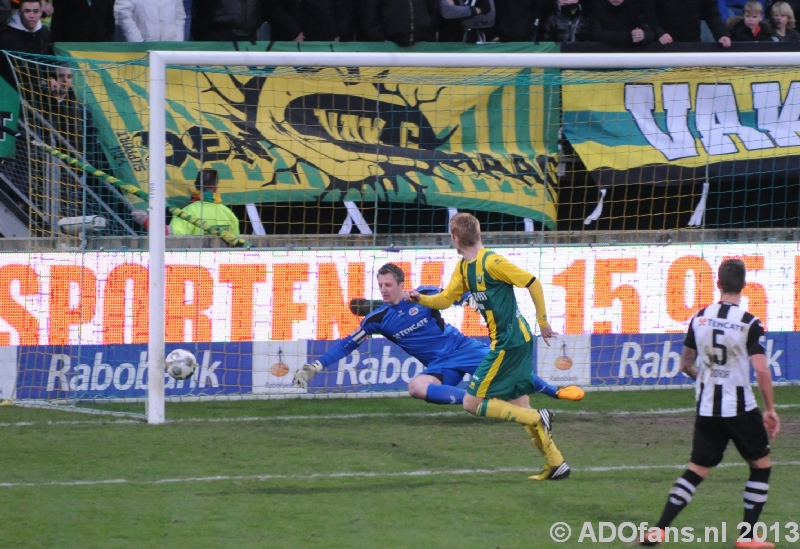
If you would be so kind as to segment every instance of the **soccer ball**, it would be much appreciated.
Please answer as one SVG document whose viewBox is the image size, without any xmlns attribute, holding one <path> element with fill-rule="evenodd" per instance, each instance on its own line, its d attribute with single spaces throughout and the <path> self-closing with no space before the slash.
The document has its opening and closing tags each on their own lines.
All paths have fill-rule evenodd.
<svg viewBox="0 0 800 549">
<path fill-rule="evenodd" d="M 166 358 L 165 362 L 167 373 L 176 380 L 184 380 L 190 378 L 194 373 L 198 365 L 195 356 L 189 351 L 182 349 L 178 349 L 169 353 Z"/>
</svg>

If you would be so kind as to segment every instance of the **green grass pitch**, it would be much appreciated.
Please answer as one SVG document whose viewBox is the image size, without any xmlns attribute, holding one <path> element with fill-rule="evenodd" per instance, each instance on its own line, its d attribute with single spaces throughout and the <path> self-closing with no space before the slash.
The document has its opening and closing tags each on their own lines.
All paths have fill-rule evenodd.
<svg viewBox="0 0 800 549">
<path fill-rule="evenodd" d="M 559 482 L 533 482 L 526 479 L 544 463 L 519 425 L 471 417 L 456 407 L 435 406 L 408 398 L 223 402 L 168 404 L 166 417 L 175 421 L 160 426 L 59 411 L 1 407 L 0 417 L 0 548 L 135 548 L 346 548 L 503 549 L 600 546 L 633 547 L 629 542 L 596 543 L 576 541 L 585 522 L 592 522 L 598 536 L 598 522 L 656 522 L 670 487 L 688 460 L 693 422 L 692 390 L 590 392 L 583 402 L 573 403 L 535 397 L 533 406 L 555 408 L 554 438 L 574 470 L 571 479 Z M 773 469 L 769 499 L 761 519 L 769 526 L 778 523 L 781 538 L 778 548 L 800 547 L 800 542 L 784 542 L 787 522 L 800 523 L 800 386 L 775 389 L 784 428 L 773 444 Z M 731 446 L 722 467 L 713 472 L 674 526 L 692 527 L 703 536 L 704 528 L 728 524 L 728 542 L 666 543 L 667 548 L 731 548 L 742 513 L 741 496 L 748 470 Z M 550 526 L 560 520 L 572 526 L 572 539 L 565 544 L 550 540 Z"/>
</svg>

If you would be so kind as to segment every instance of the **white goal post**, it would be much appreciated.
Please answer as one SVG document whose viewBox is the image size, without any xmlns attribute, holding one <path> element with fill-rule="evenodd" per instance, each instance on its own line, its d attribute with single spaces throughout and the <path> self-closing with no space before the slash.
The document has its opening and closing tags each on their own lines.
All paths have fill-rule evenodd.
<svg viewBox="0 0 800 549">
<path fill-rule="evenodd" d="M 165 223 L 166 115 L 166 72 L 168 66 L 175 66 L 349 67 L 502 68 L 619 69 L 649 69 L 691 67 L 783 67 L 800 65 L 800 52 L 646 53 L 584 54 L 546 53 L 464 53 L 454 54 L 432 53 L 324 53 L 152 51 L 149 55 L 149 214 L 149 313 L 147 422 L 154 424 L 164 423 L 165 419 L 164 361 L 165 357 Z"/>
</svg>

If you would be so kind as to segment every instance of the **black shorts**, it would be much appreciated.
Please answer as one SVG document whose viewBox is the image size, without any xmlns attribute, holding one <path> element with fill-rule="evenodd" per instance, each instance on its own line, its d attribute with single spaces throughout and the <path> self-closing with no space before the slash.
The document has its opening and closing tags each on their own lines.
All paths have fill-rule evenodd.
<svg viewBox="0 0 800 549">
<path fill-rule="evenodd" d="M 720 463 L 728 443 L 731 439 L 743 459 L 750 461 L 760 459 L 770 454 L 769 438 L 763 423 L 761 412 L 757 408 L 734 417 L 718 417 L 696 416 L 691 459 L 692 463 L 705 467 L 714 467 Z"/>
</svg>

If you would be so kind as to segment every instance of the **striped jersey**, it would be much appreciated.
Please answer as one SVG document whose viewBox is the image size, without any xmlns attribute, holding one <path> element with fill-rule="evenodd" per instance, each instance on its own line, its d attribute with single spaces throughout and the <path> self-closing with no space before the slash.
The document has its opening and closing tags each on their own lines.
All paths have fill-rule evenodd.
<svg viewBox="0 0 800 549">
<path fill-rule="evenodd" d="M 471 292 L 479 311 L 486 321 L 491 341 L 491 349 L 512 349 L 531 341 L 531 330 L 526 320 L 519 311 L 513 287 L 526 288 L 536 280 L 535 276 L 488 249 L 482 247 L 475 260 L 471 261 L 460 259 L 449 283 L 443 294 L 454 301 L 460 299 L 464 293 Z"/>
<path fill-rule="evenodd" d="M 750 383 L 750 356 L 765 353 L 766 335 L 762 324 L 758 318 L 734 304 L 726 302 L 720 302 L 701 309 L 691 321 L 684 344 L 698 353 L 697 363 L 698 371 L 696 387 L 697 413 L 702 416 L 723 417 L 733 417 L 754 409 L 757 405 Z"/>
</svg>

